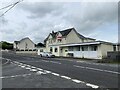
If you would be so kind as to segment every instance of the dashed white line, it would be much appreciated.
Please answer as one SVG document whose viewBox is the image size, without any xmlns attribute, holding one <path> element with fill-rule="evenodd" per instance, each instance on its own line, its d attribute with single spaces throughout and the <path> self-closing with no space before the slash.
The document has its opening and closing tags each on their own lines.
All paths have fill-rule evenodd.
<svg viewBox="0 0 120 90">
<path fill-rule="evenodd" d="M 56 76 L 61 76 L 59 74 L 55 73 L 50 73 Z"/>
<path fill-rule="evenodd" d="M 25 70 L 26 69 L 30 69 L 30 71 L 34 71 L 32 72 L 36 71 L 36 74 L 40 75 L 38 74 L 42 75 L 40 74 L 45 74 L 49 73 L 53 75 L 58 76 L 65 79 L 71 80 L 76 83 L 83 83 L 90 87 L 94 88 L 98 88 L 99 86 L 93 84 L 87 83 L 86 83 L 83 81 L 81 81 L 77 79 L 73 79 L 67 76 L 64 76 L 57 73 L 52 72 L 47 70 L 43 70 L 43 69 L 32 66 L 30 67 L 32 68 L 28 67 L 27 68 L 26 66 L 28 66 L 28 65 L 20 63 L 19 64 L 17 64 L 21 66 L 21 67 L 26 67 Z M 21 76 L 21 75 L 16 75 L 18 76 L 10 76 L 13 77 Z M 85 68 L 86 67 L 76 66 L 77 67 Z M 23 76 L 28 76 L 26 74 L 24 75 L 22 75 Z M 5 77 L 0 77 L 0 78 L 4 78 Z M 24 66 L 22 66 L 20 65 L 26 65 Z M 35 70 L 35 68 L 36 68 L 36 69 Z M 40 70 L 42 71 L 39 71 Z M 28 73 L 28 75 L 29 75 L 29 74 Z"/>
<path fill-rule="evenodd" d="M 99 88 L 99 86 L 88 83 L 86 85 L 91 87 L 94 88 Z"/>
<path fill-rule="evenodd" d="M 30 71 L 38 71 L 35 69 L 30 69 Z"/>
<path fill-rule="evenodd" d="M 45 72 L 39 71 L 36 73 L 41 75 L 42 74 L 47 74 Z"/>
<path fill-rule="evenodd" d="M 70 77 L 66 76 L 60 76 L 63 78 L 68 79 L 72 79 Z"/>
<path fill-rule="evenodd" d="M 61 64 L 61 63 L 54 61 L 50 61 L 51 63 L 60 64 Z"/>
<path fill-rule="evenodd" d="M 81 66 L 73 65 L 75 67 L 88 69 L 95 70 L 96 71 L 107 72 L 115 74 L 120 74 L 119 72 L 112 71 L 99 69 L 96 68 L 86 67 Z"/>
<path fill-rule="evenodd" d="M 30 75 L 32 74 L 21 74 L 23 75 L 18 75 L 10 76 L 6 76 L 0 77 L 1 78 L 3 79 L 8 78 L 12 78 L 24 76 L 23 77 Z"/>
<path fill-rule="evenodd" d="M 47 73 L 53 73 L 51 71 L 45 70 L 43 71 Z"/>
<path fill-rule="evenodd" d="M 84 82 L 76 79 L 72 79 L 73 82 L 80 83 L 84 83 Z"/>
<path fill-rule="evenodd" d="M 45 62 L 49 62 L 50 61 L 44 60 L 41 61 Z"/>
</svg>

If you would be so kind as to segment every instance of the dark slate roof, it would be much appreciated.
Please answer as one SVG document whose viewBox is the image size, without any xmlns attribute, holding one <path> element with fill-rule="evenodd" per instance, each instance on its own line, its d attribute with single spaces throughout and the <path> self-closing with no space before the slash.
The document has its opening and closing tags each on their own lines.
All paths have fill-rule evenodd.
<svg viewBox="0 0 120 90">
<path fill-rule="evenodd" d="M 16 44 L 21 42 L 19 41 L 14 41 L 15 44 L 16 42 Z"/>
<path fill-rule="evenodd" d="M 24 38 L 19 41 L 14 41 L 16 44 L 21 42 L 22 41 L 26 39 L 28 39 L 33 43 L 34 43 L 29 37 L 25 37 L 27 38 Z"/>
<path fill-rule="evenodd" d="M 77 32 L 76 31 L 75 28 L 71 28 L 64 30 L 56 32 L 51 31 L 53 32 L 49 34 L 52 35 L 53 38 L 56 38 L 56 34 L 59 32 L 61 33 L 63 37 L 65 37 L 73 30 L 75 30 L 75 31 L 80 38 L 83 39 L 87 39 L 96 40 L 94 39 L 85 37 Z M 43 41 L 46 42 L 49 36 Z"/>
<path fill-rule="evenodd" d="M 71 31 L 72 30 L 75 28 L 69 28 L 71 29 L 62 30 L 64 31 L 59 31 L 62 35 L 63 36 L 67 36 Z"/>
<path fill-rule="evenodd" d="M 38 43 L 38 44 L 34 46 L 38 47 L 44 47 L 46 46 L 42 43 Z"/>
<path fill-rule="evenodd" d="M 77 33 L 79 37 L 83 39 L 85 38 L 87 37 L 85 37 L 79 33 Z"/>
</svg>

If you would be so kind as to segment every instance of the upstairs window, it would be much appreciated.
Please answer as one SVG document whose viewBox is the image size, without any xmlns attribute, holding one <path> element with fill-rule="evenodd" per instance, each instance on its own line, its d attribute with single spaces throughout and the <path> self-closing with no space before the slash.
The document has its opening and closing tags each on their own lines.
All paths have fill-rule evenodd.
<svg viewBox="0 0 120 90">
<path fill-rule="evenodd" d="M 58 42 L 61 42 L 62 40 L 63 39 L 58 39 Z"/>
<path fill-rule="evenodd" d="M 27 50 L 28 45 L 29 44 L 25 43 L 25 47 Z"/>
</svg>

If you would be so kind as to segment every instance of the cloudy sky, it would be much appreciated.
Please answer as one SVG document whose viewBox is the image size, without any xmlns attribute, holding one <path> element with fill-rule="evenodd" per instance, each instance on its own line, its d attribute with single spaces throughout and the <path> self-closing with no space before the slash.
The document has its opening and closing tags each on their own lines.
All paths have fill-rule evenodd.
<svg viewBox="0 0 120 90">
<path fill-rule="evenodd" d="M 62 30 L 73 27 L 81 34 L 88 37 L 94 38 L 98 40 L 100 40 L 112 42 L 116 43 L 118 40 L 118 2 L 92 2 L 45 2 L 40 2 L 36 1 L 32 2 L 26 1 L 24 0 L 24 1 L 16 5 L 15 7 L 5 14 L 5 16 L 0 17 L 0 41 L 5 41 L 12 42 L 16 40 L 19 40 L 25 37 L 30 37 L 35 43 L 42 42 L 52 30 L 57 31 Z M 10 4 L 17 1 L 18 0 L 11 2 L 2 2 L 1 8 Z M 4 10 L 0 10 L 0 15 L 5 11 L 8 9 L 2 9 Z"/>
</svg>

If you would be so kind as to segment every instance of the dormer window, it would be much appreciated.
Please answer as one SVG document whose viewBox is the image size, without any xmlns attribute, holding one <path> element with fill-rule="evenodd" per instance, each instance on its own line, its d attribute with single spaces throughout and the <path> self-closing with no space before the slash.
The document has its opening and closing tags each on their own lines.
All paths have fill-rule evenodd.
<svg viewBox="0 0 120 90">
<path fill-rule="evenodd" d="M 62 36 L 57 36 L 57 41 L 60 42 L 62 41 Z"/>
</svg>

